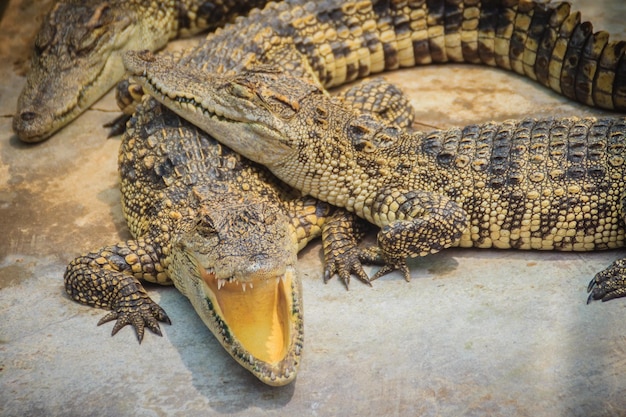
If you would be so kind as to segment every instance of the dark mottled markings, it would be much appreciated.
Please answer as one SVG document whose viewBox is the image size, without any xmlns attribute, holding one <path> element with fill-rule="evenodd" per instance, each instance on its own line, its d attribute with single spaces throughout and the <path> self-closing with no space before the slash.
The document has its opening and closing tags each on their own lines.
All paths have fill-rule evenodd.
<svg viewBox="0 0 626 417">
<path fill-rule="evenodd" d="M 530 25 L 532 14 L 528 15 L 529 8 L 528 6 L 524 7 L 525 3 L 519 5 L 514 19 L 512 22 L 513 29 L 510 40 L 509 59 L 511 69 L 519 74 L 523 74 L 523 56 L 524 54 L 528 31 Z M 498 57 L 497 52 L 495 57 Z"/>
<path fill-rule="evenodd" d="M 487 1 L 482 3 L 478 27 L 478 54 L 482 63 L 493 66 L 496 65 L 494 50 L 494 34 L 501 33 L 502 29 L 506 29 L 510 27 L 510 22 L 507 18 L 504 25 L 499 24 L 500 16 L 505 17 L 504 10 L 501 2 L 497 1 Z"/>
<path fill-rule="evenodd" d="M 584 22 L 577 25 L 572 34 L 569 41 L 567 51 L 563 60 L 563 65 L 561 73 L 561 90 L 562 94 L 569 98 L 576 99 L 575 83 L 583 48 L 592 32 L 592 25 L 588 22 Z"/>
<path fill-rule="evenodd" d="M 177 17 L 179 29 L 189 29 L 199 24 L 203 27 L 215 28 L 223 25 L 237 16 L 246 14 L 253 8 L 261 7 L 267 3 L 267 0 L 249 0 L 245 1 L 235 0 L 213 0 L 206 1 L 198 5 L 193 4 L 192 11 L 186 4 L 180 3 L 177 6 Z M 192 17 L 193 12 L 193 21 Z"/>
<path fill-rule="evenodd" d="M 180 3 L 177 6 L 178 25 L 179 29 L 189 29 L 191 26 L 191 20 L 189 16 L 189 11 L 185 6 L 184 4 Z"/>
<path fill-rule="evenodd" d="M 549 86 L 549 65 L 552 58 L 552 53 L 558 37 L 558 33 L 563 22 L 570 12 L 570 5 L 567 3 L 562 3 L 555 8 L 552 12 L 537 51 L 534 70 L 537 81 L 545 86 Z"/>
<path fill-rule="evenodd" d="M 437 26 L 441 26 L 445 25 L 446 4 L 442 1 L 430 0 L 427 1 L 428 13 L 427 23 L 429 28 Z M 446 57 L 447 57 L 446 51 L 441 47 L 445 46 L 445 40 L 434 37 L 429 37 L 428 45 L 432 62 L 437 63 L 442 63 L 447 61 Z"/>
<path fill-rule="evenodd" d="M 620 41 L 615 45 L 615 49 L 620 52 L 615 55 L 620 57 L 618 61 L 613 88 L 613 100 L 615 108 L 620 109 L 626 109 L 626 42 Z"/>
<path fill-rule="evenodd" d="M 527 31 L 527 36 L 525 46 L 525 51 L 523 55 L 523 62 L 524 74 L 533 79 L 537 80 L 535 67 L 539 46 L 543 43 L 543 39 L 545 36 L 549 36 L 549 25 L 551 18 L 554 13 L 554 9 L 550 8 L 546 5 L 537 5 L 534 9 L 529 27 Z"/>
</svg>

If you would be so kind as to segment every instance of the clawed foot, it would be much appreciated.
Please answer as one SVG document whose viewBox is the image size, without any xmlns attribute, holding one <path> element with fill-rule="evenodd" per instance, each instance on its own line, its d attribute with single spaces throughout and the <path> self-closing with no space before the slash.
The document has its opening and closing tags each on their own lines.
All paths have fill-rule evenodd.
<svg viewBox="0 0 626 417">
<path fill-rule="evenodd" d="M 626 259 L 619 259 L 614 262 L 606 269 L 596 274 L 596 275 L 589 283 L 588 288 L 589 296 L 587 300 L 587 305 L 593 300 L 601 300 L 604 302 L 612 299 L 626 296 Z"/>
<path fill-rule="evenodd" d="M 340 253 L 334 252 L 327 254 L 324 271 L 324 282 L 327 283 L 336 273 L 344 283 L 347 289 L 349 289 L 350 280 L 352 275 L 356 276 L 359 280 L 371 286 L 370 280 L 363 268 L 363 265 L 379 264 L 383 263 L 378 246 L 373 246 L 367 248 L 351 247 L 347 250 L 341 251 Z"/>
<path fill-rule="evenodd" d="M 109 129 L 108 138 L 123 134 L 126 129 L 126 124 L 140 102 L 144 93 L 141 85 L 133 83 L 127 79 L 119 82 L 116 87 L 116 101 L 120 109 L 123 113 L 118 117 L 110 122 L 106 123 L 104 127 Z"/>
<path fill-rule="evenodd" d="M 162 336 L 158 322 L 171 323 L 169 318 L 163 309 L 146 295 L 141 294 L 138 298 L 120 300 L 112 311 L 104 317 L 98 322 L 98 326 L 113 320 L 117 320 L 112 331 L 112 336 L 124 327 L 130 324 L 135 330 L 139 343 L 143 340 L 145 326 L 158 336 Z"/>
<path fill-rule="evenodd" d="M 126 114 L 122 114 L 111 121 L 104 124 L 102 127 L 109 128 L 109 131 L 107 137 L 110 138 L 120 135 L 124 133 L 126 129 L 126 125 L 131 116 Z"/>
<path fill-rule="evenodd" d="M 396 270 L 401 272 L 406 282 L 410 282 L 411 278 L 409 269 L 405 259 L 394 259 L 386 261 L 381 269 L 369 280 L 373 281 L 389 273 L 396 271 Z"/>
</svg>

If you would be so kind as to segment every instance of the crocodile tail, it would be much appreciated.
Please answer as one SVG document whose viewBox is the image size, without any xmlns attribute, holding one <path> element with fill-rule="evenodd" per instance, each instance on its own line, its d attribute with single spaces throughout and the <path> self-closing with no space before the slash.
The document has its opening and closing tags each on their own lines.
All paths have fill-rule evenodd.
<svg viewBox="0 0 626 417">
<path fill-rule="evenodd" d="M 546 4 L 511 0 L 483 2 L 477 32 L 478 54 L 481 62 L 510 70 L 530 78 L 566 97 L 588 105 L 609 109 L 626 110 L 626 44 L 622 41 L 609 41 L 609 33 L 602 31 L 594 33 L 592 23 L 581 21 L 580 12 L 571 12 L 570 3 Z M 468 51 L 465 62 L 476 62 L 476 57 L 468 44 L 464 49 Z"/>
<path fill-rule="evenodd" d="M 420 54 L 416 54 L 416 62 L 458 62 L 477 63 L 500 67 L 528 77 L 566 97 L 588 105 L 607 109 L 626 110 L 626 44 L 622 41 L 609 41 L 608 33 L 603 31 L 594 33 L 591 22 L 582 22 L 580 12 L 572 12 L 570 3 L 546 4 L 513 0 L 425 1 L 428 12 L 428 34 L 437 33 L 437 25 L 442 27 L 440 39 L 432 37 L 413 43 L 414 47 L 419 43 Z"/>
<path fill-rule="evenodd" d="M 516 0 L 382 0 L 345 2 L 340 8 L 317 14 L 317 36 L 299 36 L 304 41 L 297 47 L 308 56 L 312 67 L 326 87 L 335 86 L 377 72 L 434 63 L 459 62 L 497 66 L 526 76 L 570 99 L 601 108 L 626 111 L 626 43 L 622 41 L 610 41 L 607 33 L 603 31 L 594 33 L 591 23 L 581 21 L 580 12 L 572 12 L 569 3 L 548 4 Z M 335 22 L 331 31 L 328 27 L 328 22 Z"/>
<path fill-rule="evenodd" d="M 447 0 L 443 1 L 426 1 L 427 5 L 438 4 L 436 15 L 442 18 L 434 20 L 443 22 L 443 42 L 438 42 L 439 48 L 434 48 L 433 61 L 480 63 L 510 70 L 530 78 L 566 97 L 588 105 L 607 109 L 626 110 L 626 44 L 622 41 L 609 41 L 609 33 L 602 31 L 594 33 L 591 22 L 582 22 L 580 12 L 572 12 L 570 3 L 546 4 L 513 0 L 468 0 L 464 1 Z"/>
</svg>

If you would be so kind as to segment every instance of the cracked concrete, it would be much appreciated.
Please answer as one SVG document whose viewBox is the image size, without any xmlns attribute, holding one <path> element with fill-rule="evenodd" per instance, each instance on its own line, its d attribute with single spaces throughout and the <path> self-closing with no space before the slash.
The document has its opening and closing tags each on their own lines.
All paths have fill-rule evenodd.
<svg viewBox="0 0 626 417">
<path fill-rule="evenodd" d="M 117 116 L 113 95 L 109 94 L 75 122 L 41 145 L 22 145 L 11 131 L 11 116 L 24 79 L 20 73 L 35 26 L 32 17 L 39 6 L 28 0 L 12 0 L 0 25 L 0 189 L 0 315 L 0 416 L 11 416 L 381 415 L 466 416 L 626 416 L 626 299 L 586 305 L 586 285 L 593 275 L 624 253 L 617 251 L 583 254 L 538 252 L 451 250 L 411 263 L 413 281 L 406 284 L 398 274 L 387 276 L 369 288 L 354 281 L 349 292 L 336 279 L 323 285 L 319 243 L 311 244 L 299 257 L 305 295 L 305 352 L 297 382 L 282 388 L 267 387 L 254 379 L 224 352 L 182 295 L 172 287 L 147 286 L 151 295 L 168 313 L 174 324 L 162 327 L 163 338 L 148 333 L 140 346 L 130 327 L 110 338 L 111 324 L 95 326 L 105 312 L 76 304 L 64 294 L 62 277 L 66 263 L 80 253 L 129 238 L 120 210 L 116 168 L 118 139 L 107 139 L 102 124 Z M 417 68 L 386 76 L 405 88 L 417 109 L 418 126 L 442 127 L 525 116 L 591 114 L 599 112 L 573 104 L 516 75 L 494 69 L 457 65 Z M 619 0 L 587 0 L 574 2 L 585 18 L 621 39 L 626 39 L 626 5 Z"/>
</svg>

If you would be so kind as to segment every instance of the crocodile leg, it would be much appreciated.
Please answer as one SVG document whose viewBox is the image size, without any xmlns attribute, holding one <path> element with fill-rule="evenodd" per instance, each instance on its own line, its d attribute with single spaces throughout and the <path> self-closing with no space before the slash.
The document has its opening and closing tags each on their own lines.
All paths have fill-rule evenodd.
<svg viewBox="0 0 626 417">
<path fill-rule="evenodd" d="M 607 301 L 626 296 L 626 258 L 616 260 L 606 269 L 597 273 L 595 277 L 591 280 L 588 286 L 589 295 L 587 301 L 588 304 L 593 300 L 598 300 Z"/>
<path fill-rule="evenodd" d="M 76 301 L 90 306 L 113 310 L 99 321 L 98 325 L 113 320 L 117 320 L 112 332 L 113 336 L 126 325 L 131 325 L 135 330 L 140 343 L 143 338 L 145 326 L 156 334 L 161 335 L 158 321 L 170 324 L 170 320 L 164 310 L 150 298 L 141 284 L 139 279 L 169 285 L 173 284 L 163 271 L 163 266 L 158 260 L 162 254 L 144 239 L 122 242 L 76 258 L 67 267 L 64 278 L 66 292 Z"/>
<path fill-rule="evenodd" d="M 379 246 L 375 244 L 367 247 L 359 247 L 359 242 L 371 228 L 368 223 L 361 220 L 356 216 L 344 210 L 336 210 L 327 218 L 322 227 L 322 238 L 324 257 L 324 281 L 328 282 L 336 273 L 348 289 L 351 275 L 355 275 L 362 282 L 371 285 L 371 281 L 363 269 L 364 264 L 385 265 L 385 268 L 394 268 L 396 261 L 385 260 Z M 339 93 L 336 97 L 356 111 L 368 115 L 381 122 L 395 125 L 405 128 L 411 128 L 414 118 L 414 109 L 407 96 L 396 86 L 379 77 L 363 81 Z"/>
<path fill-rule="evenodd" d="M 303 198 L 289 201 L 287 212 L 292 215 L 292 224 L 297 235 L 300 249 L 304 247 L 311 239 L 319 235 L 321 230 L 324 258 L 324 279 L 326 283 L 336 273 L 349 289 L 351 274 L 355 276 L 364 283 L 371 285 L 370 280 L 363 268 L 363 264 L 385 264 L 378 245 L 359 247 L 359 243 L 365 235 L 365 230 L 371 229 L 368 224 L 351 213 L 333 208 L 326 203 L 310 198 Z M 379 77 L 361 82 L 339 93 L 337 97 L 356 111 L 370 115 L 378 120 L 409 128 L 414 118 L 413 108 L 407 96 L 396 86 Z"/>
<path fill-rule="evenodd" d="M 410 281 L 410 274 L 405 260 L 409 257 L 425 256 L 456 245 L 468 226 L 468 215 L 462 207 L 451 199 L 434 192 L 416 191 L 410 191 L 393 188 L 384 188 L 377 191 L 370 206 L 365 202 L 363 211 L 368 213 L 368 220 L 382 227 L 378 235 L 378 243 L 381 248 L 382 255 L 387 264 L 376 273 L 371 279 L 374 280 L 385 274 L 395 270 L 401 270 L 406 281 Z"/>
<path fill-rule="evenodd" d="M 342 210 L 334 212 L 324 225 L 322 232 L 322 239 L 324 255 L 324 281 L 328 282 L 336 273 L 348 289 L 351 275 L 355 275 L 359 280 L 371 286 L 371 281 L 363 269 L 363 264 L 384 264 L 385 262 L 382 257 L 379 246 L 375 245 L 360 247 L 359 242 L 370 228 L 368 224 L 352 214 Z"/>
</svg>

